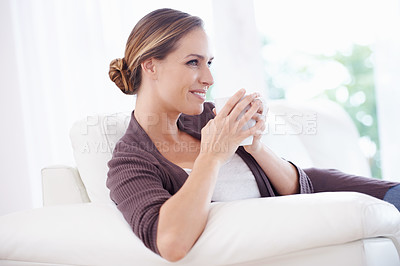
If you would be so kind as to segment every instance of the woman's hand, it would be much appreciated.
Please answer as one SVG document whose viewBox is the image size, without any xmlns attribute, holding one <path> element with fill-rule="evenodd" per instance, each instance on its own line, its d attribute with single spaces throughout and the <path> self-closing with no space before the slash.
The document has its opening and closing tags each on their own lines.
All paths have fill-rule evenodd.
<svg viewBox="0 0 400 266">
<path fill-rule="evenodd" d="M 201 132 L 202 136 L 201 141 L 201 154 L 205 153 L 209 156 L 211 156 L 222 164 L 229 160 L 229 159 L 237 149 L 240 143 L 246 138 L 252 135 L 257 135 L 257 132 L 262 130 L 264 123 L 257 117 L 257 111 L 262 111 L 261 101 L 255 100 L 259 95 L 255 93 L 248 95 L 243 98 L 245 94 L 245 90 L 241 89 L 233 95 L 215 117 L 216 118 L 210 120 Z M 246 130 L 242 130 L 243 126 L 251 119 L 256 116 L 257 123 L 251 128 Z M 238 119 L 239 115 L 248 105 L 252 106 Z"/>
<path fill-rule="evenodd" d="M 254 135 L 253 136 L 253 141 L 251 145 L 245 145 L 244 147 L 247 152 L 251 154 L 255 154 L 256 153 L 262 149 L 263 144 L 261 141 L 262 135 L 266 127 L 266 119 L 268 112 L 268 108 L 264 106 L 263 102 L 260 98 L 256 98 L 252 104 L 254 104 L 258 103 L 259 107 L 259 108 L 252 118 L 256 121 L 256 125 L 254 127 L 258 124 L 260 124 L 260 129 L 256 130 Z"/>
</svg>

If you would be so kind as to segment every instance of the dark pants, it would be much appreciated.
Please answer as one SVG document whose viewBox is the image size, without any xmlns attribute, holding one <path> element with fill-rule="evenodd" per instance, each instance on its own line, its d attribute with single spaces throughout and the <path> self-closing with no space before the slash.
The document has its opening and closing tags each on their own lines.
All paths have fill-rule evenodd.
<svg viewBox="0 0 400 266">
<path fill-rule="evenodd" d="M 381 180 L 372 178 L 368 178 L 355 175 L 347 174 L 335 169 L 306 168 L 308 169 L 303 169 L 309 177 L 313 185 L 315 193 L 321 192 L 350 191 L 364 193 L 382 200 L 385 200 L 395 205 L 399 210 L 399 206 L 394 203 L 400 201 L 400 193 L 395 193 L 400 186 L 395 189 L 400 183 Z M 385 197 L 390 188 L 390 197 Z M 394 201 L 390 199 L 396 199 Z"/>
</svg>

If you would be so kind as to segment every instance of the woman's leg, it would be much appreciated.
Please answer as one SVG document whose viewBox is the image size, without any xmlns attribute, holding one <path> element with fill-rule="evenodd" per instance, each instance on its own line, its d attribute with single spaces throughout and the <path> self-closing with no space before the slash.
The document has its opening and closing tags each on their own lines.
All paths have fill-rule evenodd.
<svg viewBox="0 0 400 266">
<path fill-rule="evenodd" d="M 384 200 L 392 204 L 400 211 L 400 184 L 390 188 L 385 195 L 383 199 Z"/>
<path fill-rule="evenodd" d="M 400 202 L 400 183 L 393 182 L 347 174 L 335 169 L 307 168 L 309 169 L 303 169 L 309 177 L 314 187 L 314 192 L 319 192 L 350 191 L 364 193 L 389 202 L 396 206 L 399 210 Z"/>
</svg>

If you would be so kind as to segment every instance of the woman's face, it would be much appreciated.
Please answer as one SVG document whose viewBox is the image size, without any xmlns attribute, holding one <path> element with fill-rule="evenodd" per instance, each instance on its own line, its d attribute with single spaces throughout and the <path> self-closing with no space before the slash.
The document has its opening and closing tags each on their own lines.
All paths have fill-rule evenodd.
<svg viewBox="0 0 400 266">
<path fill-rule="evenodd" d="M 211 62 L 213 58 L 210 50 L 207 36 L 203 29 L 195 29 L 189 33 L 178 42 L 176 49 L 167 56 L 164 60 L 156 61 L 157 78 L 155 83 L 160 102 L 168 112 L 184 113 L 190 115 L 196 115 L 202 113 L 207 90 L 214 82 L 210 69 Z"/>
</svg>

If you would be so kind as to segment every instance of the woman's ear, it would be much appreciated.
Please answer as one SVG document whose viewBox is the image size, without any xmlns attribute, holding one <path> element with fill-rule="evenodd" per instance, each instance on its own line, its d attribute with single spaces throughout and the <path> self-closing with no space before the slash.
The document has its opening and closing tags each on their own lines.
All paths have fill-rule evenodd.
<svg viewBox="0 0 400 266">
<path fill-rule="evenodd" d="M 149 58 L 141 63 L 142 73 L 147 76 L 151 78 L 152 79 L 157 79 L 157 70 L 156 63 L 154 58 Z"/>
</svg>

